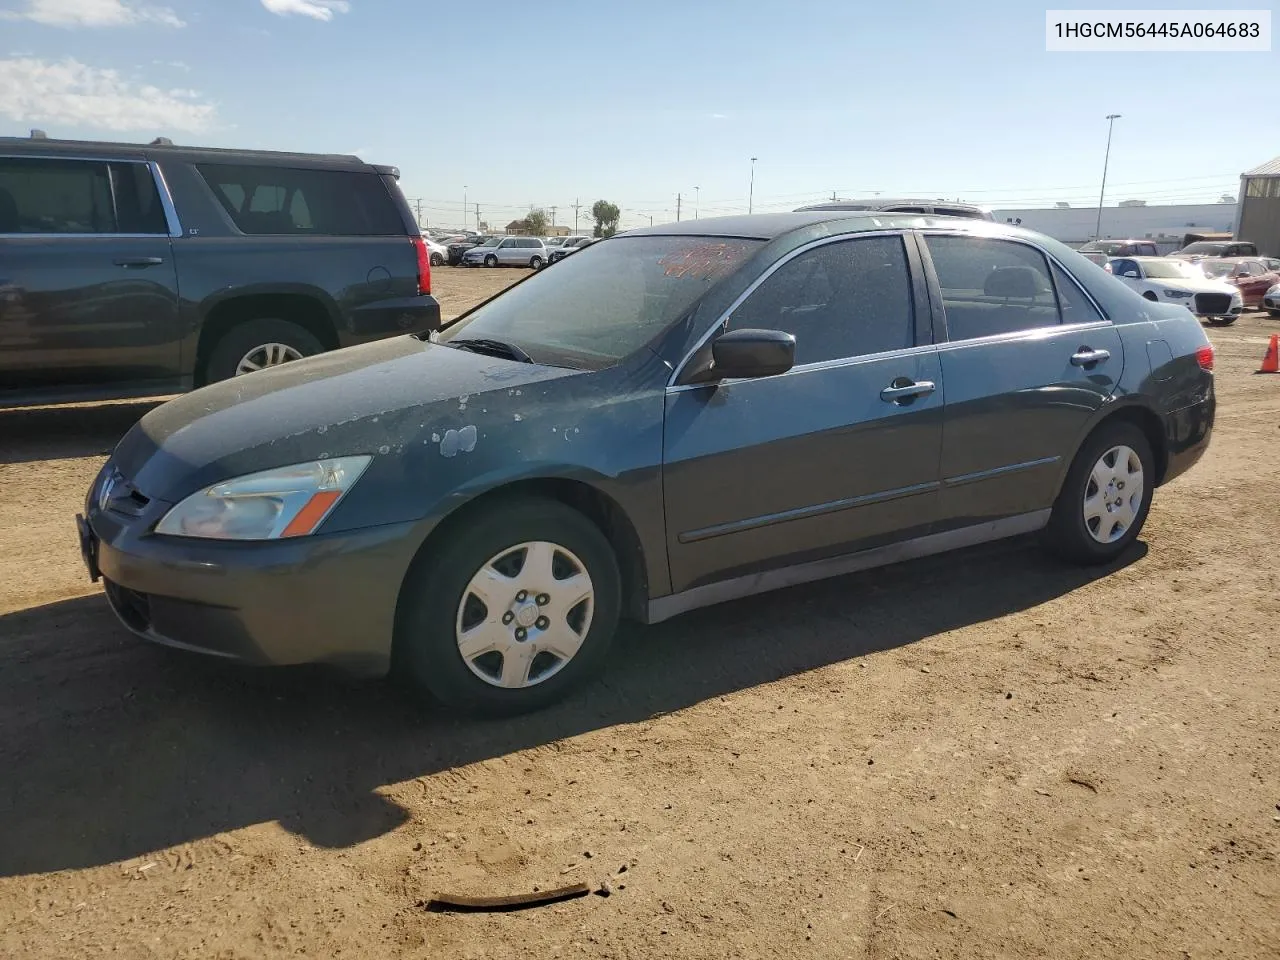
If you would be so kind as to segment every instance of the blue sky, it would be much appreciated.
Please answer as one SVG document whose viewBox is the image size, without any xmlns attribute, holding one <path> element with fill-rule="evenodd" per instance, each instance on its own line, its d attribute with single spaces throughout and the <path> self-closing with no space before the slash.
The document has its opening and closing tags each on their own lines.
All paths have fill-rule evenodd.
<svg viewBox="0 0 1280 960">
<path fill-rule="evenodd" d="M 700 214 L 745 212 L 753 155 L 756 210 L 788 209 L 824 195 L 921 194 L 1009 206 L 1096 203 L 1109 113 L 1118 113 L 1108 179 L 1108 201 L 1205 202 L 1237 189 L 1239 172 L 1280 154 L 1272 92 L 1280 88 L 1276 54 L 1046 53 L 1043 4 L 1003 0 L 988 3 L 710 0 L 555 0 L 443 3 L 406 0 L 0 0 L 0 134 L 24 135 L 34 126 L 60 137 L 141 140 L 164 134 L 181 143 L 359 153 L 369 161 L 399 164 L 406 195 L 421 199 L 430 224 L 458 224 L 464 195 L 489 220 L 503 223 L 534 205 L 557 208 L 557 221 L 572 224 L 572 202 L 608 198 L 623 207 L 623 227 L 674 218 L 677 191 L 690 217 L 697 194 Z M 1162 0 L 1159 9 L 1213 6 Z"/>
</svg>

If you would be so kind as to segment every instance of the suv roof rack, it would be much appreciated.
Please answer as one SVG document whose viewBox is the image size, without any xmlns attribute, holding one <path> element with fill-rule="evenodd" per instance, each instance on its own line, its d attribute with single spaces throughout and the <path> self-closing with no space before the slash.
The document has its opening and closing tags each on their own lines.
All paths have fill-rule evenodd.
<svg viewBox="0 0 1280 960">
<path fill-rule="evenodd" d="M 148 150 L 171 150 L 181 153 L 202 153 L 217 156 L 234 156 L 285 159 L 292 157 L 314 161 L 320 159 L 351 164 L 370 165 L 358 156 L 346 154 L 318 153 L 218 147 L 204 147 L 189 145 L 175 145 L 169 137 L 158 136 L 148 143 L 143 144 L 120 141 L 103 141 L 50 138 L 44 130 L 32 129 L 29 138 L 0 136 L 0 144 L 39 140 L 49 144 L 89 148 Z"/>
</svg>

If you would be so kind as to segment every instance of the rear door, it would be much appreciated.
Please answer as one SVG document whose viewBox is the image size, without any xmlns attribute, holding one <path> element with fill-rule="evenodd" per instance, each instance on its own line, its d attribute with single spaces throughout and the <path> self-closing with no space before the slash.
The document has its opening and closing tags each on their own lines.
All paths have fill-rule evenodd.
<svg viewBox="0 0 1280 960">
<path fill-rule="evenodd" d="M 147 162 L 0 156 L 0 389 L 75 388 L 125 381 L 149 385 L 179 380 L 181 343 L 177 281 L 170 245 L 170 225 L 152 168 Z"/>
<path fill-rule="evenodd" d="M 1042 511 L 1052 505 L 1058 480 L 1090 419 L 1116 388 L 1124 360 L 1119 334 L 1064 268 L 1049 261 L 1037 247 L 1018 241 L 929 232 L 925 238 L 943 307 L 945 329 L 938 332 L 941 370 L 947 393 L 942 442 L 939 530 Z"/>
<path fill-rule="evenodd" d="M 671 577 L 676 591 L 736 575 L 841 554 L 927 533 L 935 515 L 943 397 L 935 348 L 929 340 L 928 302 L 914 247 L 899 234 L 829 239 L 795 253 L 773 268 L 728 316 L 727 328 L 771 328 L 793 332 L 797 341 L 796 367 L 782 376 L 668 388 L 664 437 L 664 492 Z M 924 342 L 917 344 L 916 316 L 923 317 Z"/>
</svg>

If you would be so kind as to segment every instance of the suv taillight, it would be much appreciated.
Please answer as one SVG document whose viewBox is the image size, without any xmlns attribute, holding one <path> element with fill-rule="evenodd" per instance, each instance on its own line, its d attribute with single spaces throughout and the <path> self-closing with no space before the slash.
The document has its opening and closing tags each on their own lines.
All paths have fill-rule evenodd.
<svg viewBox="0 0 1280 960">
<path fill-rule="evenodd" d="M 425 295 L 431 293 L 430 259 L 426 244 L 422 236 L 410 238 L 416 252 L 417 265 L 418 295 Z"/>
<path fill-rule="evenodd" d="M 1212 371 L 1214 367 L 1214 348 L 1210 345 L 1199 348 L 1196 352 L 1197 361 L 1202 370 Z"/>
</svg>

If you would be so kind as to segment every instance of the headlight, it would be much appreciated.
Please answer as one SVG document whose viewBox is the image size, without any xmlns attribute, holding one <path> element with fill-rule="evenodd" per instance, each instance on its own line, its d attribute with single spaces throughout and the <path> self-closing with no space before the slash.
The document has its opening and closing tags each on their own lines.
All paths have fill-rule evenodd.
<svg viewBox="0 0 1280 960">
<path fill-rule="evenodd" d="M 1167 289 L 1163 289 L 1162 292 L 1168 299 L 1183 299 L 1192 297 L 1194 295 L 1189 292 L 1179 290 Z"/>
<path fill-rule="evenodd" d="M 234 540 L 264 540 L 308 535 L 314 532 L 364 472 L 372 458 L 362 455 L 291 465 L 248 475 L 215 484 L 187 497 L 169 511 L 155 528 L 158 535 Z"/>
</svg>

